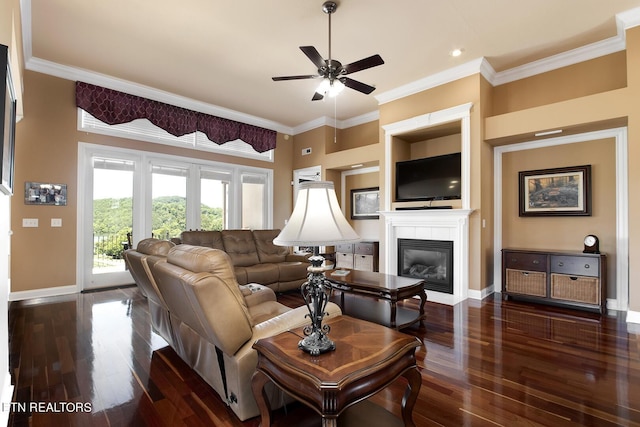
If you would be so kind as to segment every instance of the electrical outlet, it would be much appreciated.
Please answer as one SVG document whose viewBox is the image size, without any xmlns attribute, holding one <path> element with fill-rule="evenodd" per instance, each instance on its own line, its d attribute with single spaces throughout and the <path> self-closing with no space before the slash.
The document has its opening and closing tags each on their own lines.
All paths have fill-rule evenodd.
<svg viewBox="0 0 640 427">
<path fill-rule="evenodd" d="M 51 218 L 51 227 L 62 227 L 62 219 L 60 218 Z"/>
<path fill-rule="evenodd" d="M 307 148 L 302 149 L 302 153 L 303 157 L 305 155 L 311 154 L 312 150 L 313 149 L 309 147 Z"/>
<path fill-rule="evenodd" d="M 23 218 L 22 222 L 22 226 L 25 227 L 38 227 L 38 219 L 36 218 Z"/>
</svg>

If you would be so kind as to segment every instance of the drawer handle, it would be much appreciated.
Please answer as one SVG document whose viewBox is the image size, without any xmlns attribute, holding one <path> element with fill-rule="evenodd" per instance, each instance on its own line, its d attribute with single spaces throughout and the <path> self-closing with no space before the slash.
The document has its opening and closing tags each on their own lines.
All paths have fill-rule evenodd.
<svg viewBox="0 0 640 427">
<path fill-rule="evenodd" d="M 527 272 L 522 272 L 523 277 L 524 276 L 528 276 L 530 274 Z"/>
<path fill-rule="evenodd" d="M 533 260 L 533 262 L 531 263 L 538 265 L 536 264 L 540 264 L 540 261 L 538 260 Z"/>
<path fill-rule="evenodd" d="M 573 281 L 579 280 L 578 279 L 578 277 L 574 276 L 569 276 L 569 279 Z"/>
<path fill-rule="evenodd" d="M 583 268 L 588 269 L 590 268 L 590 265 L 589 264 L 585 264 L 585 267 Z"/>
<path fill-rule="evenodd" d="M 558 265 L 560 267 L 564 266 L 564 263 L 563 262 L 559 262 Z"/>
<path fill-rule="evenodd" d="M 512 258 L 511 261 L 511 262 L 516 263 L 517 261 L 517 259 L 516 258 Z"/>
</svg>

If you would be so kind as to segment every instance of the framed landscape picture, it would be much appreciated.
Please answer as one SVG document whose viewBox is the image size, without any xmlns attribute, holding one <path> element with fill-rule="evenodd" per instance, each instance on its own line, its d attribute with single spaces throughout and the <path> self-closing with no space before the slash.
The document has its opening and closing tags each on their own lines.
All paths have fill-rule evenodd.
<svg viewBox="0 0 640 427">
<path fill-rule="evenodd" d="M 379 218 L 378 212 L 380 208 L 379 191 L 379 187 L 370 187 L 372 188 L 354 189 L 351 190 L 351 219 L 375 219 Z"/>
<path fill-rule="evenodd" d="M 577 166 L 539 170 L 523 171 L 519 173 L 519 216 L 591 216 L 591 165 Z"/>
</svg>

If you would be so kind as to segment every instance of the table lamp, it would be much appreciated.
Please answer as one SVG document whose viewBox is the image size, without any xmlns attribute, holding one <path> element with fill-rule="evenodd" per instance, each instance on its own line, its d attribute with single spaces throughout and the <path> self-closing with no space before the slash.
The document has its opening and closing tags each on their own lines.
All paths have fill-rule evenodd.
<svg viewBox="0 0 640 427">
<path fill-rule="evenodd" d="M 326 336 L 331 328 L 327 325 L 322 325 L 322 319 L 326 314 L 325 309 L 329 299 L 331 291 L 330 286 L 325 286 L 326 280 L 323 266 L 324 258 L 319 254 L 318 247 L 328 245 L 358 242 L 360 238 L 348 223 L 339 206 L 332 182 L 322 181 L 311 181 L 301 183 L 293 213 L 281 233 L 273 240 L 274 244 L 282 246 L 314 246 L 314 253 L 309 259 L 310 263 L 307 280 L 301 287 L 301 292 L 309 311 L 311 325 L 305 326 L 303 330 L 305 337 L 298 344 L 299 348 L 313 355 L 335 350 L 335 343 Z"/>
</svg>

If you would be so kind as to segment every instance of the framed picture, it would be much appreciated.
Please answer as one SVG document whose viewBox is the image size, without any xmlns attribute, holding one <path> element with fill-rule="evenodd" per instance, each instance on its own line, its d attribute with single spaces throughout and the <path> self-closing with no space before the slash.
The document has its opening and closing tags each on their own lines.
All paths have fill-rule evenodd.
<svg viewBox="0 0 640 427">
<path fill-rule="evenodd" d="M 1 140 L 0 159 L 0 192 L 9 195 L 13 194 L 14 180 L 15 133 L 16 117 L 16 99 L 13 87 L 8 57 L 8 47 L 0 44 L 0 78 L 4 83 L 0 91 L 2 98 L 0 113 L 2 117 L 0 121 L 0 136 Z"/>
<path fill-rule="evenodd" d="M 36 182 L 25 182 L 25 204 L 32 205 L 43 205 L 66 206 L 67 202 L 67 185 L 65 184 L 42 183 Z"/>
<path fill-rule="evenodd" d="M 372 188 L 354 189 L 351 190 L 351 219 L 375 219 L 379 218 L 378 212 L 380 203 L 379 196 L 379 187 L 370 187 Z"/>
<path fill-rule="evenodd" d="M 591 165 L 578 166 L 519 172 L 519 216 L 591 216 Z"/>
</svg>

